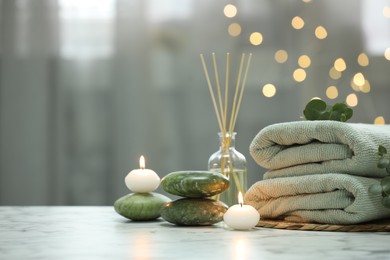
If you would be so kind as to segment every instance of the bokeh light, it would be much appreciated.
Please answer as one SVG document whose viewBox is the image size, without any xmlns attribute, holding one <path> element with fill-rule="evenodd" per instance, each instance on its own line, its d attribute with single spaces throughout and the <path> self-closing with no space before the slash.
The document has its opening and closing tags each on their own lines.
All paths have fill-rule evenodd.
<svg viewBox="0 0 390 260">
<path fill-rule="evenodd" d="M 300 82 L 304 81 L 306 78 L 306 73 L 304 69 L 300 68 L 296 69 L 293 73 L 293 77 L 295 81 Z"/>
<path fill-rule="evenodd" d="M 237 23 L 234 23 L 230 24 L 228 28 L 228 32 L 230 36 L 235 37 L 239 36 L 241 33 L 241 26 Z"/>
<path fill-rule="evenodd" d="M 299 30 L 303 28 L 305 23 L 303 19 L 301 17 L 297 16 L 296 16 L 292 19 L 291 23 L 292 27 L 297 30 Z"/>
<path fill-rule="evenodd" d="M 326 29 L 322 26 L 318 26 L 315 30 L 315 35 L 318 39 L 322 39 L 321 40 L 326 38 L 328 34 Z"/>
<path fill-rule="evenodd" d="M 385 124 L 385 120 L 383 116 L 379 116 L 375 118 L 374 123 L 376 125 L 383 125 Z"/>
<path fill-rule="evenodd" d="M 358 98 L 356 94 L 354 93 L 349 94 L 346 98 L 346 102 L 348 106 L 353 107 L 357 106 L 358 102 Z"/>
<path fill-rule="evenodd" d="M 383 9 L 383 14 L 385 18 L 390 18 L 390 6 L 385 6 Z"/>
<path fill-rule="evenodd" d="M 353 77 L 350 82 L 350 85 L 353 90 L 359 92 L 360 91 L 360 87 L 355 84 L 353 80 Z"/>
<path fill-rule="evenodd" d="M 330 99 L 334 99 L 338 97 L 338 90 L 336 86 L 329 86 L 326 90 L 326 96 Z"/>
<path fill-rule="evenodd" d="M 260 45 L 262 43 L 263 39 L 263 37 L 261 33 L 257 32 L 254 32 L 251 34 L 249 39 L 251 44 L 256 45 Z"/>
<path fill-rule="evenodd" d="M 262 91 L 264 96 L 267 97 L 273 97 L 276 93 L 276 87 L 272 84 L 266 84 L 265 86 L 264 84 Z"/>
<path fill-rule="evenodd" d="M 224 15 L 229 18 L 232 18 L 236 16 L 237 12 L 237 10 L 236 6 L 232 5 L 233 4 L 229 4 L 224 7 Z"/>
<path fill-rule="evenodd" d="M 311 62 L 311 60 L 309 56 L 307 55 L 301 55 L 298 60 L 298 63 L 300 67 L 304 68 L 308 68 L 310 66 Z"/>
<path fill-rule="evenodd" d="M 369 81 L 368 82 L 367 78 L 362 86 L 359 86 L 359 90 L 364 93 L 369 93 L 371 91 L 371 87 Z"/>
<path fill-rule="evenodd" d="M 329 71 L 329 75 L 332 79 L 336 80 L 340 78 L 341 78 L 342 74 L 339 70 L 338 72 L 333 66 Z"/>
<path fill-rule="evenodd" d="M 386 49 L 384 55 L 386 59 L 390 61 L 390 47 Z"/>
<path fill-rule="evenodd" d="M 288 57 L 288 55 L 287 51 L 283 50 L 278 50 L 277 52 L 276 50 L 274 57 L 276 61 L 276 62 L 281 63 L 283 63 L 287 61 Z"/>
<path fill-rule="evenodd" d="M 362 53 L 360 54 L 359 55 L 357 61 L 358 59 L 358 63 L 359 65 L 364 67 L 369 65 L 369 59 L 367 55 L 368 54 Z"/>
<path fill-rule="evenodd" d="M 345 70 L 346 70 L 346 64 L 343 58 L 340 58 L 336 59 L 334 63 L 334 67 L 337 71 L 342 72 Z"/>
<path fill-rule="evenodd" d="M 360 87 L 364 85 L 365 81 L 365 79 L 364 75 L 360 72 L 356 73 L 353 77 L 353 80 L 354 84 Z"/>
</svg>

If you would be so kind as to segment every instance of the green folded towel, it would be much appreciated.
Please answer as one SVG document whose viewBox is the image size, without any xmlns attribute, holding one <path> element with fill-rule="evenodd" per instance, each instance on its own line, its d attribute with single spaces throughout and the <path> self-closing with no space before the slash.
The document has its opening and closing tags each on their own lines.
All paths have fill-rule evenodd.
<svg viewBox="0 0 390 260">
<path fill-rule="evenodd" d="M 369 178 L 337 173 L 330 173 L 328 174 L 321 174 L 271 179 L 260 181 L 254 184 L 247 192 L 244 199 L 245 203 L 251 205 L 257 209 L 263 219 L 281 219 L 294 222 L 301 222 L 337 224 L 355 224 L 390 217 L 390 209 L 385 208 L 381 203 L 382 196 L 370 194 L 367 190 L 371 184 L 379 183 L 379 179 Z"/>
<path fill-rule="evenodd" d="M 270 170 L 264 176 L 265 179 L 278 177 L 293 176 L 321 173 L 329 173 L 333 172 L 372 177 L 383 177 L 387 173 L 382 169 L 378 169 L 376 164 L 378 160 L 377 151 L 379 144 L 390 148 L 390 125 L 357 124 L 333 121 L 299 121 L 295 122 L 280 123 L 268 126 L 261 130 L 255 137 L 250 146 L 250 152 L 255 161 L 261 166 Z"/>
</svg>

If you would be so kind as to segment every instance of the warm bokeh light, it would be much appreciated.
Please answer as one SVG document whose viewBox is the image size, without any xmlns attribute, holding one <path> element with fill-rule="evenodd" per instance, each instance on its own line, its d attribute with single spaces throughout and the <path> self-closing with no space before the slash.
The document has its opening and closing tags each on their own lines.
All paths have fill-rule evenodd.
<svg viewBox="0 0 390 260">
<path fill-rule="evenodd" d="M 262 91 L 264 96 L 267 97 L 273 97 L 275 95 L 276 91 L 276 87 L 272 84 L 266 84 L 265 86 L 264 84 Z"/>
<path fill-rule="evenodd" d="M 361 54 L 360 53 L 358 57 L 357 61 L 358 59 L 358 64 L 361 66 L 368 66 L 369 64 L 369 59 L 367 55 L 368 54 L 362 53 Z"/>
<path fill-rule="evenodd" d="M 313 0 L 301 0 L 306 3 L 309 3 Z"/>
<path fill-rule="evenodd" d="M 230 24 L 228 28 L 228 32 L 230 36 L 235 37 L 239 36 L 241 33 L 241 26 L 237 23 L 234 23 Z"/>
<path fill-rule="evenodd" d="M 237 13 L 237 9 L 236 6 L 232 5 L 233 4 L 229 4 L 224 7 L 224 13 L 226 17 L 231 18 L 235 17 Z"/>
<path fill-rule="evenodd" d="M 383 9 L 383 13 L 384 17 L 389 18 L 390 18 L 390 6 L 385 6 Z"/>
<path fill-rule="evenodd" d="M 283 63 L 287 61 L 288 57 L 288 53 L 284 50 L 278 50 L 277 52 L 276 50 L 274 57 L 276 61 L 276 62 L 281 63 Z"/>
<path fill-rule="evenodd" d="M 341 72 L 345 70 L 346 70 L 346 64 L 343 58 L 340 58 L 336 59 L 334 63 L 334 67 L 337 71 Z"/>
<path fill-rule="evenodd" d="M 326 90 L 326 96 L 330 99 L 334 99 L 338 97 L 338 90 L 336 86 L 329 86 Z"/>
<path fill-rule="evenodd" d="M 341 78 L 342 74 L 342 73 L 338 71 L 333 67 L 329 70 L 329 75 L 332 79 L 336 80 L 340 78 Z"/>
<path fill-rule="evenodd" d="M 390 61 L 390 47 L 386 49 L 384 55 L 385 58 Z"/>
<path fill-rule="evenodd" d="M 308 68 L 310 66 L 311 62 L 311 60 L 309 56 L 305 55 L 301 55 L 298 60 L 298 63 L 300 67 L 304 68 Z"/>
<path fill-rule="evenodd" d="M 251 44 L 256 45 L 260 45 L 262 43 L 263 39 L 263 37 L 261 33 L 257 32 L 253 32 L 250 36 L 250 40 L 249 38 Z"/>
<path fill-rule="evenodd" d="M 365 79 L 364 75 L 360 72 L 359 72 L 355 74 L 353 78 L 353 80 L 354 84 L 360 87 L 364 85 L 365 81 Z"/>
<path fill-rule="evenodd" d="M 304 81 L 306 78 L 306 73 L 304 69 L 300 68 L 296 69 L 293 73 L 293 77 L 295 81 L 300 82 Z"/>
<path fill-rule="evenodd" d="M 361 86 L 359 86 L 359 90 L 364 93 L 369 93 L 371 89 L 371 88 L 370 84 L 368 80 L 365 80 L 364 84 Z"/>
<path fill-rule="evenodd" d="M 374 123 L 376 125 L 383 125 L 385 124 L 385 120 L 383 116 L 379 116 L 375 118 Z"/>
<path fill-rule="evenodd" d="M 359 86 L 358 86 L 354 83 L 353 78 L 352 78 L 350 82 L 350 85 L 353 90 L 359 92 L 360 90 Z"/>
<path fill-rule="evenodd" d="M 305 23 L 303 19 L 301 17 L 297 16 L 296 16 L 292 19 L 291 23 L 292 27 L 297 30 L 301 29 L 303 28 Z"/>
<path fill-rule="evenodd" d="M 322 26 L 318 26 L 315 30 L 315 35 L 318 39 L 322 39 L 321 40 L 326 38 L 328 33 L 327 34 L 327 30 Z"/>
<path fill-rule="evenodd" d="M 353 107 L 357 106 L 358 102 L 358 98 L 356 94 L 354 93 L 350 94 L 349 94 L 346 99 L 346 102 L 348 106 Z"/>
</svg>

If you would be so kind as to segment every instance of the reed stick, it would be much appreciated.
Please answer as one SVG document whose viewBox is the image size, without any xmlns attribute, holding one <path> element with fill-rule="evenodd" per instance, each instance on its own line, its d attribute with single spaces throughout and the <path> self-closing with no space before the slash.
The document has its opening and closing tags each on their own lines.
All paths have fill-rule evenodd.
<svg viewBox="0 0 390 260">
<path fill-rule="evenodd" d="M 243 63 L 245 56 L 244 52 L 241 57 L 241 59 L 238 76 L 237 79 L 236 87 L 233 102 L 232 109 L 230 117 L 229 132 L 230 136 L 232 134 L 233 130 L 233 120 L 236 108 L 237 97 L 239 88 L 240 88 L 241 76 Z"/>
<path fill-rule="evenodd" d="M 227 113 L 228 103 L 228 101 L 229 85 L 229 81 L 230 63 L 230 53 L 227 53 L 226 56 L 226 67 L 225 84 L 225 89 L 224 112 L 224 124 L 225 128 L 223 134 L 225 137 L 226 133 Z"/>
<path fill-rule="evenodd" d="M 238 114 L 241 104 L 241 102 L 245 86 L 246 86 L 247 76 L 251 61 L 252 55 L 252 53 L 250 53 L 247 61 L 247 65 L 245 70 L 245 74 L 243 80 L 240 93 L 239 100 L 237 106 L 237 108 L 235 112 L 232 129 L 234 129 L 236 122 Z"/>
<path fill-rule="evenodd" d="M 200 54 L 200 56 L 204 71 L 206 78 L 207 83 L 209 88 L 210 93 L 214 107 L 216 115 L 221 132 L 223 131 L 223 129 L 220 116 L 217 108 L 216 101 L 214 95 L 214 94 L 210 80 L 208 73 L 207 67 L 204 59 L 203 54 Z"/>
<path fill-rule="evenodd" d="M 221 93 L 221 89 L 219 81 L 219 74 L 218 72 L 216 58 L 215 53 L 212 53 L 213 63 L 214 67 L 215 77 L 217 89 L 218 98 L 220 110 L 220 114 L 222 118 L 222 129 L 226 129 L 224 117 L 225 116 L 224 114 L 222 98 Z"/>
</svg>

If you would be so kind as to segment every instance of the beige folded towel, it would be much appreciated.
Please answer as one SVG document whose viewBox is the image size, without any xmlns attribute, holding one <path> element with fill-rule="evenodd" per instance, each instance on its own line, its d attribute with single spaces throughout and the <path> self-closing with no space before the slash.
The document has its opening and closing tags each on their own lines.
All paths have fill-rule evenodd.
<svg viewBox="0 0 390 260">
<path fill-rule="evenodd" d="M 381 203 L 382 195 L 374 195 L 369 193 L 368 189 L 371 184 L 380 183 L 377 179 L 349 175 L 347 174 L 322 174 L 293 177 L 278 178 L 260 181 L 254 184 L 247 192 L 245 196 L 245 203 L 253 206 L 259 211 L 261 218 L 280 219 L 296 222 L 301 222 L 337 224 L 353 224 L 390 217 L 390 209 L 385 208 Z"/>
<path fill-rule="evenodd" d="M 329 173 L 333 172 L 372 177 L 383 177 L 387 173 L 382 169 L 378 169 L 376 164 L 378 160 L 377 149 L 380 144 L 390 148 L 390 125 L 384 125 L 358 124 L 333 121 L 298 121 L 294 122 L 281 123 L 268 126 L 261 130 L 255 137 L 250 146 L 250 152 L 255 161 L 261 166 L 270 170 L 264 176 L 265 179 L 278 177 L 293 176 L 321 173 Z"/>
</svg>

